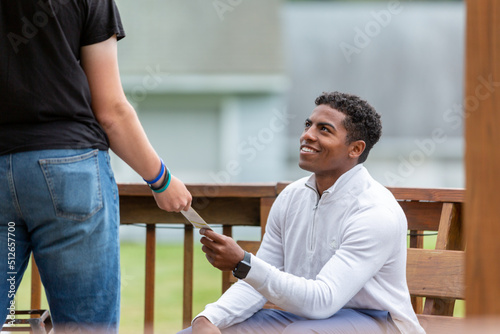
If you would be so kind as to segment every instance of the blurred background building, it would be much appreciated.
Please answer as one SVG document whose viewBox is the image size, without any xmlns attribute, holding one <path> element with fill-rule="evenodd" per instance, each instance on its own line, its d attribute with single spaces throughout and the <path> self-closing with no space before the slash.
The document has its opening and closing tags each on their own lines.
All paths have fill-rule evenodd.
<svg viewBox="0 0 500 334">
<path fill-rule="evenodd" d="M 134 105 L 150 139 L 173 173 L 186 183 L 264 182 L 289 181 L 309 174 L 298 167 L 299 141 L 304 121 L 314 107 L 314 99 L 324 91 L 341 91 L 359 95 L 373 105 L 382 115 L 383 133 L 381 141 L 374 147 L 365 165 L 379 182 L 387 186 L 430 187 L 464 187 L 463 150 L 463 87 L 465 8 L 462 1 L 373 1 L 369 2 L 252 0 L 117 0 L 127 37 L 119 42 L 119 58 L 123 85 L 130 102 Z M 115 156 L 112 162 L 118 182 L 142 182 L 141 178 Z M 179 238 L 169 230 L 166 239 Z M 487 78 L 479 78 L 478 84 L 487 85 Z M 137 234 L 131 231 L 123 233 L 129 237 Z"/>
<path fill-rule="evenodd" d="M 174 173 L 185 182 L 260 182 L 293 180 L 308 174 L 298 168 L 298 144 L 304 121 L 314 107 L 314 99 L 324 91 L 342 91 L 359 95 L 373 105 L 382 115 L 384 129 L 382 139 L 375 147 L 365 164 L 375 178 L 387 186 L 464 187 L 462 119 L 465 9 L 462 1 L 427 2 L 385 1 L 360 2 L 259 0 L 117 0 L 128 37 L 119 42 L 119 57 L 123 84 L 130 101 L 135 107 L 152 143 Z M 140 178 L 116 157 L 113 163 L 118 182 L 141 182 Z"/>
</svg>

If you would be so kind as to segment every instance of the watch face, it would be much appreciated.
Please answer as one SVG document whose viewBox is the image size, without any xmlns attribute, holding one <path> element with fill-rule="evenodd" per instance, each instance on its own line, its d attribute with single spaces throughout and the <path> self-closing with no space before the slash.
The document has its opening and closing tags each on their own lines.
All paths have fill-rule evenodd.
<svg viewBox="0 0 500 334">
<path fill-rule="evenodd" d="M 246 278 L 246 277 L 248 273 L 251 268 L 251 266 L 250 262 L 251 256 L 249 253 L 245 252 L 245 255 L 243 260 L 238 263 L 236 267 L 233 271 L 233 275 L 237 278 L 242 279 Z"/>
</svg>

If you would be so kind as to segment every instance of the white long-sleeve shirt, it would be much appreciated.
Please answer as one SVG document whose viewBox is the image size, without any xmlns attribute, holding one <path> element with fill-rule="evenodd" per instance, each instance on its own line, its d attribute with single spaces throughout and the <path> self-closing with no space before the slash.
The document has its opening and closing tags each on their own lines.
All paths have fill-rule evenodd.
<svg viewBox="0 0 500 334">
<path fill-rule="evenodd" d="M 420 325 L 412 308 L 406 278 L 407 221 L 404 213 L 390 191 L 373 179 L 362 165 L 357 165 L 339 178 L 334 185 L 319 196 L 316 187 L 314 174 L 291 184 L 280 193 L 272 207 L 261 246 L 256 256 L 251 257 L 251 268 L 246 278 L 233 285 L 217 302 L 208 305 L 198 316 L 204 316 L 221 329 L 245 320 L 262 308 L 267 300 L 294 314 L 312 319 L 324 319 L 330 317 L 342 308 L 356 308 L 388 311 L 402 333 L 426 333 Z"/>
</svg>

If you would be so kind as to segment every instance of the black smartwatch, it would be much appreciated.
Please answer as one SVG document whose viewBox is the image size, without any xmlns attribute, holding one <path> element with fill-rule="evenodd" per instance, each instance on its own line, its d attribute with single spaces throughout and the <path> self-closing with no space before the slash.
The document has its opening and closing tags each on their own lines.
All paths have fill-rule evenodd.
<svg viewBox="0 0 500 334">
<path fill-rule="evenodd" d="M 238 263 L 233 271 L 233 276 L 239 279 L 245 279 L 248 273 L 251 268 L 251 254 L 245 251 L 244 258 L 243 260 Z"/>
</svg>

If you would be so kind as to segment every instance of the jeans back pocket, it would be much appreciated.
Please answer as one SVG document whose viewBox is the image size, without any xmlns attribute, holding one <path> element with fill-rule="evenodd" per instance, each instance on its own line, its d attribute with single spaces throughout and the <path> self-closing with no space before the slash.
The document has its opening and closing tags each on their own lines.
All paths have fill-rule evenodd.
<svg viewBox="0 0 500 334">
<path fill-rule="evenodd" d="M 60 217 L 78 221 L 83 221 L 89 218 L 99 211 L 103 206 L 103 202 L 99 170 L 98 150 L 93 150 L 83 154 L 74 156 L 55 158 L 40 159 L 39 162 L 49 189 L 56 215 Z"/>
</svg>

